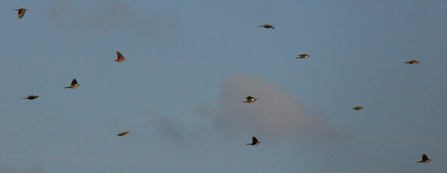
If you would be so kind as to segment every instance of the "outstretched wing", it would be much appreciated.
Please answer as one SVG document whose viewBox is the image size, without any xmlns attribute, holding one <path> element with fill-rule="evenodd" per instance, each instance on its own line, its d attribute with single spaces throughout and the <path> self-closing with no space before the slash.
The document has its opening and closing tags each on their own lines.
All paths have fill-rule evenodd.
<svg viewBox="0 0 447 173">
<path fill-rule="evenodd" d="M 422 156 L 422 160 L 425 161 L 429 159 L 426 155 L 427 154 L 423 154 Z"/>
<path fill-rule="evenodd" d="M 255 98 L 251 97 L 253 96 L 247 96 L 246 98 L 248 101 Z"/>
<path fill-rule="evenodd" d="M 25 14 L 26 10 L 24 9 L 14 9 L 18 11 L 18 17 L 19 19 L 23 17 Z"/>
<path fill-rule="evenodd" d="M 73 79 L 71 85 L 73 85 L 78 84 L 76 79 Z"/>
<path fill-rule="evenodd" d="M 117 60 L 121 60 L 125 58 L 123 56 L 119 51 L 115 52 L 117 53 Z"/>
<path fill-rule="evenodd" d="M 252 143 L 255 144 L 258 142 L 257 138 L 253 136 L 252 139 Z"/>
</svg>

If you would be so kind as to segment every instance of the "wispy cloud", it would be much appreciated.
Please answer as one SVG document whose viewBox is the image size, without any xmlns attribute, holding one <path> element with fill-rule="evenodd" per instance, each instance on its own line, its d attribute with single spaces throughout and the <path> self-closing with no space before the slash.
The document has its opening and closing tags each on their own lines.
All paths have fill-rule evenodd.
<svg viewBox="0 0 447 173">
<path fill-rule="evenodd" d="M 208 105 L 202 105 L 198 108 L 198 112 L 204 117 L 209 119 L 213 122 L 213 126 L 217 131 L 226 135 L 237 136 L 261 136 L 264 138 L 271 138 L 279 140 L 291 140 L 306 137 L 319 140 L 341 140 L 349 138 L 348 134 L 336 128 L 327 120 L 318 113 L 318 111 L 306 108 L 306 103 L 298 99 L 279 85 L 272 83 L 261 77 L 244 74 L 235 74 L 223 80 L 221 90 L 220 107 L 216 108 Z M 240 103 L 249 95 L 259 99 L 259 100 L 253 103 Z"/>
<path fill-rule="evenodd" d="M 165 37 L 175 29 L 178 21 L 178 17 L 169 13 L 159 13 L 148 11 L 140 12 L 132 7 L 123 0 L 102 0 L 92 1 L 60 0 L 52 0 L 47 5 L 47 9 L 46 20 L 47 24 L 51 29 L 55 28 L 58 30 L 84 29 L 85 30 L 94 29 L 98 31 L 113 31 L 122 32 L 127 31 L 149 37 Z"/>
<path fill-rule="evenodd" d="M 299 140 L 312 141 L 341 141 L 350 139 L 350 134 L 346 131 L 335 127 L 316 110 L 311 110 L 306 107 L 306 103 L 300 100 L 280 86 L 270 82 L 261 77 L 244 74 L 235 74 L 223 80 L 221 90 L 221 97 L 219 101 L 219 107 L 214 107 L 207 104 L 199 105 L 196 109 L 198 115 L 196 121 L 199 122 L 211 122 L 211 126 L 209 123 L 196 123 L 192 126 L 157 114 L 152 116 L 151 126 L 156 127 L 158 132 L 171 139 L 180 140 L 184 140 L 192 136 L 196 139 L 204 139 L 210 141 L 246 138 L 250 140 L 251 136 L 257 136 L 261 139 L 268 139 L 282 141 L 295 141 Z M 260 99 L 253 103 L 241 103 L 249 95 Z"/>
</svg>

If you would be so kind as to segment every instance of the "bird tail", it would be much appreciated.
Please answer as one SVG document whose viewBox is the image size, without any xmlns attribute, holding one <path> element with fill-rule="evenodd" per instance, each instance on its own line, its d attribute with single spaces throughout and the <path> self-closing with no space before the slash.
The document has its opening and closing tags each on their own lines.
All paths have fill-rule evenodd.
<svg viewBox="0 0 447 173">
<path fill-rule="evenodd" d="M 253 145 L 251 143 L 247 143 L 246 145 Z"/>
<path fill-rule="evenodd" d="M 71 87 L 65 87 L 65 89 L 69 88 Z"/>
</svg>

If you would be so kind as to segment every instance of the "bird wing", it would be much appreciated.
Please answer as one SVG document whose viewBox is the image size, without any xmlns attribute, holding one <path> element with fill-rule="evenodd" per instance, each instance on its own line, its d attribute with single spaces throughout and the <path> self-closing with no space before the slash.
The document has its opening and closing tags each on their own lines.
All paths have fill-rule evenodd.
<svg viewBox="0 0 447 173">
<path fill-rule="evenodd" d="M 425 161 L 429 159 L 426 155 L 427 154 L 423 154 L 422 156 L 422 160 Z"/>
<path fill-rule="evenodd" d="M 26 10 L 22 9 L 16 9 L 18 12 L 18 17 L 19 19 L 23 17 L 25 14 Z"/>
<path fill-rule="evenodd" d="M 254 144 L 258 142 L 258 139 L 257 141 L 256 137 L 253 136 L 252 139 L 252 141 Z"/>
<path fill-rule="evenodd" d="M 116 52 L 117 54 L 117 58 L 118 60 L 123 59 L 124 59 L 123 55 L 118 51 Z"/>
<path fill-rule="evenodd" d="M 253 99 L 253 97 L 251 96 L 247 96 L 246 99 L 249 100 Z"/>
<path fill-rule="evenodd" d="M 78 84 L 76 79 L 73 79 L 71 85 L 73 85 Z"/>
</svg>

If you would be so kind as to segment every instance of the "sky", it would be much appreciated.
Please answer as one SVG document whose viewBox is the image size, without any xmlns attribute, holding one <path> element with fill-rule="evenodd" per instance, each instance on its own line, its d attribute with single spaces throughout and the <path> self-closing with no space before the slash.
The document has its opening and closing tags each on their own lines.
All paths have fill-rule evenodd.
<svg viewBox="0 0 447 173">
<path fill-rule="evenodd" d="M 245 0 L 212 1 L 75 0 L 13 1 L 0 1 L 0 42 L 3 61 L 0 65 L 0 173 L 95 173 L 99 172 L 120 173 L 140 173 L 183 172 L 206 173 L 247 172 L 269 173 L 273 172 L 302 173 L 447 172 L 447 128 L 446 124 L 447 80 L 447 1 L 435 0 L 378 0 L 297 1 Z M 74 77 L 81 86 L 75 89 L 65 89 Z M 22 20 L 17 18 L 17 8 L 29 8 Z M 115 62 L 117 50 L 128 60 L 121 63 Z M 262 143 L 256 146 L 248 146 L 253 135 Z M 424 153 L 433 161 L 429 163 L 418 163 Z M 248 95 L 259 99 L 253 103 L 242 103 Z M 39 95 L 39 99 L 31 100 L 21 99 L 30 95 Z M 310 54 L 308 59 L 296 59 L 297 54 Z M 276 29 L 257 27 L 264 24 L 274 24 Z M 403 62 L 418 60 L 421 64 L 411 65 Z M 132 133 L 120 137 L 115 135 L 125 131 Z M 358 111 L 350 109 L 357 106 L 365 107 Z"/>
</svg>

